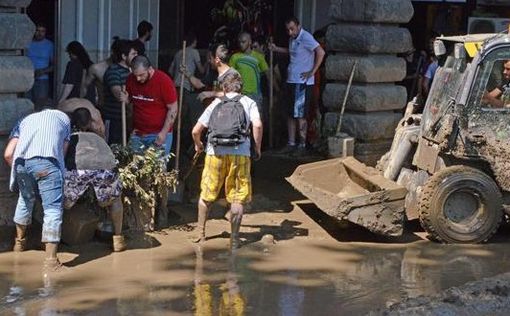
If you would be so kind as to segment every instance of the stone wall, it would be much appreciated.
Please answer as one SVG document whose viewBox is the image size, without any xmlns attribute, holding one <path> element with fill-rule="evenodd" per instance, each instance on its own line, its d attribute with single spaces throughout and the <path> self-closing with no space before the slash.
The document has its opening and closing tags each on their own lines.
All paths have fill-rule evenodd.
<svg viewBox="0 0 510 316">
<path fill-rule="evenodd" d="M 402 58 L 398 58 L 395 54 L 406 52 L 412 48 L 412 41 L 410 33 L 407 29 L 399 27 L 398 24 L 407 23 L 412 17 L 414 11 L 411 0 L 331 0 L 329 13 L 335 23 L 328 28 L 326 36 L 326 48 L 328 55 L 326 62 L 326 77 L 328 82 L 323 93 L 323 102 L 328 111 L 325 116 L 324 132 L 325 136 L 334 136 L 350 73 L 354 62 L 358 62 L 347 101 L 341 130 L 356 138 L 354 155 L 360 160 L 372 166 L 390 148 L 395 128 L 402 115 L 402 110 L 405 106 L 407 97 L 405 88 L 393 83 L 403 80 L 406 74 L 406 64 Z"/>
<path fill-rule="evenodd" d="M 0 0 L 0 72 L 1 76 L 0 85 L 0 149 L 2 153 L 8 140 L 9 133 L 16 121 L 21 117 L 33 111 L 34 106 L 30 100 L 22 98 L 23 94 L 32 87 L 34 80 L 34 75 L 32 63 L 27 57 L 23 56 L 23 50 L 29 45 L 35 30 L 35 26 L 26 14 L 22 13 L 22 9 L 30 4 L 31 0 Z M 10 169 L 6 164 L 2 156 L 0 163 L 0 226 L 13 224 L 12 220 L 17 199 L 17 194 L 10 192 L 8 186 L 10 173 Z"/>
</svg>

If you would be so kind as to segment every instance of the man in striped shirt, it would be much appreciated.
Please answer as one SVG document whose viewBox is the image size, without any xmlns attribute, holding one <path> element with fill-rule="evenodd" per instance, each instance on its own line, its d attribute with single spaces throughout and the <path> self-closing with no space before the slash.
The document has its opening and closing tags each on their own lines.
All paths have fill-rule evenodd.
<svg viewBox="0 0 510 316">
<path fill-rule="evenodd" d="M 46 251 L 45 268 L 49 270 L 57 270 L 62 267 L 57 257 L 57 248 L 60 241 L 63 207 L 64 159 L 70 137 L 70 121 L 67 115 L 61 111 L 48 109 L 27 116 L 18 122 L 11 132 L 9 141 L 4 152 L 4 158 L 11 167 L 10 190 L 19 189 L 19 198 L 15 212 L 14 221 L 16 225 L 16 238 L 13 250 L 18 252 L 26 250 L 26 230 L 31 221 L 36 194 L 40 195 L 44 212 L 44 219 L 42 233 L 42 242 L 46 244 Z"/>
<path fill-rule="evenodd" d="M 104 103 L 101 109 L 101 113 L 105 122 L 106 132 L 106 139 L 108 144 L 122 144 L 122 119 L 121 92 L 126 83 L 127 78 L 130 73 L 130 65 L 132 61 L 137 55 L 134 42 L 120 39 L 114 57 L 115 63 L 109 66 L 103 76 L 103 83 Z"/>
</svg>

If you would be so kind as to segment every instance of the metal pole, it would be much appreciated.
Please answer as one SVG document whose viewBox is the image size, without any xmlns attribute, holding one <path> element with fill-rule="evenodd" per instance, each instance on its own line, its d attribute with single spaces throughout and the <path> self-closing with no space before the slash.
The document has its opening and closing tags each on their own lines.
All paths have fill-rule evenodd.
<svg viewBox="0 0 510 316">
<path fill-rule="evenodd" d="M 184 73 L 182 73 L 181 76 L 178 107 L 177 120 L 177 133 L 176 154 L 176 158 L 175 169 L 179 172 L 180 158 L 181 136 L 181 117 L 183 100 L 184 88 Z M 183 41 L 182 51 L 182 55 L 181 68 L 185 66 L 186 41 Z"/>
<path fill-rule="evenodd" d="M 354 75 L 358 62 L 358 60 L 356 60 L 353 65 L 350 75 L 347 88 L 345 93 L 340 115 L 337 127 L 336 133 L 337 137 L 340 133 L 345 107 L 352 83 Z"/>
<path fill-rule="evenodd" d="M 274 111 L 274 92 L 273 88 L 274 82 L 274 53 L 272 49 L 270 51 L 270 62 L 269 85 L 270 85 L 269 92 L 269 143 L 270 149 L 274 147 Z M 273 44 L 273 40 L 271 36 L 270 41 L 270 45 Z"/>
</svg>

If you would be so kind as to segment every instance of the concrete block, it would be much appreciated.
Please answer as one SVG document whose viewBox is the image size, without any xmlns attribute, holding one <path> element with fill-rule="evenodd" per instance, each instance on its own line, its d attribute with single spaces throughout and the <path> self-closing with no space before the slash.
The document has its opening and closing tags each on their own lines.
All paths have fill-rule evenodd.
<svg viewBox="0 0 510 316">
<path fill-rule="evenodd" d="M 11 100 L 13 100 L 17 98 L 17 94 L 11 93 L 9 94 L 0 94 L 0 101 Z"/>
<path fill-rule="evenodd" d="M 367 22 L 372 23 L 390 23 L 399 24 L 409 22 L 413 15 L 414 11 L 411 0 L 335 0 L 331 0 L 329 14 L 332 19 L 339 21 Z"/>
<path fill-rule="evenodd" d="M 17 193 L 14 193 L 9 190 L 9 185 L 11 168 L 7 165 L 4 159 L 0 159 L 0 225 L 13 225 L 13 218 L 18 196 Z M 0 135 L 0 147 L 3 153 L 3 150 L 8 141 L 8 135 Z"/>
<path fill-rule="evenodd" d="M 32 0 L 0 0 L 0 6 L 9 7 L 25 8 L 29 6 Z"/>
<path fill-rule="evenodd" d="M 18 194 L 9 191 L 8 183 L 9 179 L 8 177 L 0 177 L 0 225 L 14 225 L 13 219 L 18 197 Z"/>
<path fill-rule="evenodd" d="M 402 113 L 395 113 L 391 111 L 384 111 L 386 112 L 358 113 L 344 113 L 343 121 L 341 131 L 350 135 L 356 139 L 356 142 L 365 142 L 389 139 L 393 138 L 395 128 L 402 116 Z M 324 125 L 324 131 L 325 136 L 334 136 L 338 122 L 339 113 L 335 112 L 328 112 L 325 114 Z"/>
<path fill-rule="evenodd" d="M 412 39 L 409 30 L 394 26 L 356 24 L 355 24 L 342 23 L 342 24 L 331 25 L 326 32 L 326 49 L 334 51 L 352 53 L 392 54 L 401 53 L 408 51 L 412 48 Z"/>
<path fill-rule="evenodd" d="M 326 78 L 330 80 L 348 81 L 354 63 L 357 59 L 358 64 L 354 73 L 353 82 L 373 83 L 394 82 L 402 81 L 406 75 L 406 63 L 404 59 L 391 55 L 354 56 L 352 55 L 338 54 L 336 55 L 329 55 L 326 61 L 325 67 L 326 71 Z"/>
<path fill-rule="evenodd" d="M 28 99 L 8 99 L 6 100 L 0 100 L 0 113 L 3 113 L 0 116 L 0 135 L 8 135 L 15 124 L 19 119 L 33 112 L 34 106 L 32 102 Z"/>
<path fill-rule="evenodd" d="M 99 218 L 88 208 L 86 203 L 78 203 L 69 210 L 65 210 L 63 215 L 62 232 L 61 240 L 69 245 L 75 245 L 85 243 L 91 240 L 94 236 L 95 231 L 99 222 Z"/>
<path fill-rule="evenodd" d="M 13 225 L 9 225 L 1 224 L 0 227 L 0 252 L 11 251 L 13 247 L 15 235 L 15 226 Z"/>
<path fill-rule="evenodd" d="M 394 137 L 395 128 L 402 117 L 402 113 L 396 113 L 389 111 L 391 112 L 377 112 L 364 114 L 350 113 L 346 113 L 344 116 L 344 122 L 342 130 L 352 136 L 359 140 L 367 141 L 384 139 L 388 139 Z"/>
<path fill-rule="evenodd" d="M 381 157 L 383 155 L 390 150 L 392 144 L 393 138 L 388 138 L 390 139 L 382 139 L 372 142 L 358 142 L 355 144 L 354 153 L 356 154 L 365 155 L 371 153 L 379 153 Z"/>
<path fill-rule="evenodd" d="M 324 115 L 324 121 L 322 129 L 322 134 L 326 137 L 332 137 L 336 136 L 336 132 L 339 118 L 339 113 L 335 112 L 326 112 Z"/>
<path fill-rule="evenodd" d="M 328 152 L 330 157 L 346 157 L 354 155 L 354 138 L 346 134 L 342 133 L 340 135 L 328 137 Z"/>
<path fill-rule="evenodd" d="M 383 140 L 379 140 L 374 142 L 366 143 L 357 142 L 355 145 L 354 154 L 355 158 L 370 166 L 376 166 L 377 162 L 381 157 L 383 155 L 390 149 L 392 143 L 392 139 Z"/>
<path fill-rule="evenodd" d="M 14 225 L 13 221 L 14 213 L 18 198 L 18 194 L 10 191 L 9 187 L 10 175 L 11 168 L 7 165 L 3 159 L 1 159 L 0 166 L 0 225 Z M 7 141 L 5 136 L 0 136 L 0 145 L 3 150 Z"/>
<path fill-rule="evenodd" d="M 0 181 L 5 180 L 3 177 L 9 177 L 11 168 L 8 166 L 4 159 L 0 159 Z M 9 140 L 7 135 L 0 135 L 0 147 L 2 151 L 3 152 Z M 3 185 L 1 184 L 0 184 L 1 187 Z M 1 188 L 0 191 L 1 193 Z"/>
<path fill-rule="evenodd" d="M 378 111 L 399 110 L 406 106 L 407 93 L 405 87 L 392 84 L 385 84 L 352 84 L 349 93 L 346 105 L 346 110 L 362 112 L 371 112 Z M 333 111 L 340 111 L 347 88 L 347 84 L 341 83 L 328 83 L 325 87 L 322 97 L 323 97 L 324 106 Z"/>
<path fill-rule="evenodd" d="M 24 49 L 28 46 L 32 39 L 35 31 L 35 25 L 26 14 L 0 13 L 0 34 L 0 49 L 9 50 Z"/>
<path fill-rule="evenodd" d="M 0 72 L 3 78 L 0 82 L 0 93 L 26 92 L 26 91 L 30 90 L 34 82 L 34 71 L 32 63 L 28 57 L 20 56 L 5 56 L 0 59 Z"/>
</svg>

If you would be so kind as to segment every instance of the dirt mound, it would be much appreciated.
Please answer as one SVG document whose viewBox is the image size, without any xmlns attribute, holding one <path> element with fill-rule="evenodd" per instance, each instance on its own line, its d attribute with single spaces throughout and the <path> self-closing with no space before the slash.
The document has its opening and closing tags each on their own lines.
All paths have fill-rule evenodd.
<svg viewBox="0 0 510 316">
<path fill-rule="evenodd" d="M 478 315 L 507 315 L 510 308 L 510 273 L 505 273 L 490 278 L 486 278 L 479 281 L 471 282 L 458 287 L 453 287 L 433 296 L 423 296 L 407 300 L 390 306 L 388 309 L 371 312 L 367 315 Z"/>
</svg>

